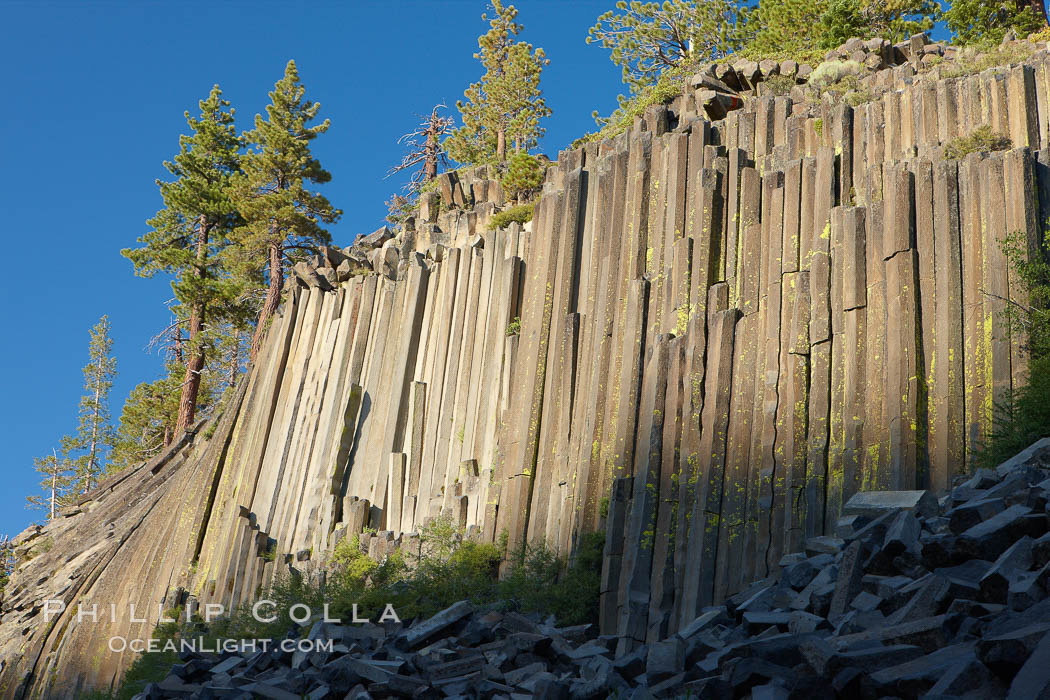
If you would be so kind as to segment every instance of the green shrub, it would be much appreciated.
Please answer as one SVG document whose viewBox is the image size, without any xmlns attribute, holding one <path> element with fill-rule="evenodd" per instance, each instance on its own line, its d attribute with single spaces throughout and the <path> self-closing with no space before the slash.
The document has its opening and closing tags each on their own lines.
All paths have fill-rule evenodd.
<svg viewBox="0 0 1050 700">
<path fill-rule="evenodd" d="M 388 209 L 388 213 L 386 217 L 386 221 L 394 225 L 398 225 L 402 223 L 410 217 L 414 215 L 418 205 L 418 199 L 415 197 L 410 197 L 395 193 L 390 200 L 384 203 Z"/>
<path fill-rule="evenodd" d="M 864 71 L 864 67 L 858 61 L 827 61 L 820 64 L 809 76 L 808 83 L 817 87 L 824 88 L 841 81 L 849 76 L 860 76 Z"/>
<path fill-rule="evenodd" d="M 848 90 L 844 95 L 843 99 L 850 107 L 857 107 L 861 105 L 875 100 L 878 96 L 868 87 L 860 84 L 858 87 Z"/>
<path fill-rule="evenodd" d="M 1000 44 L 1008 32 L 1012 31 L 1020 39 L 1045 26 L 1045 21 L 1035 13 L 1030 6 L 998 0 L 952 0 L 949 8 L 942 17 L 952 34 L 954 43 L 964 46 L 968 45 L 991 46 Z"/>
<path fill-rule="evenodd" d="M 780 49 L 764 49 L 760 50 L 752 46 L 746 47 L 739 52 L 736 57 L 731 57 L 730 62 L 738 58 L 760 61 L 766 59 L 770 59 L 778 61 L 793 60 L 800 64 L 815 65 L 821 63 L 827 51 L 810 45 L 789 45 Z"/>
<path fill-rule="evenodd" d="M 488 225 L 489 230 L 499 230 L 507 227 L 512 222 L 517 222 L 523 225 L 532 219 L 534 208 L 534 204 L 530 203 L 515 206 L 503 211 L 497 213 L 492 216 Z"/>
<path fill-rule="evenodd" d="M 143 691 L 148 684 L 161 682 L 169 674 L 172 665 L 179 662 L 177 654 L 171 651 L 160 651 L 151 653 L 145 653 L 136 658 L 124 675 L 119 690 L 113 696 L 115 700 L 129 700 Z"/>
<path fill-rule="evenodd" d="M 509 336 L 517 335 L 520 333 L 521 325 L 521 320 L 520 316 L 516 316 L 508 325 L 506 331 L 506 335 Z"/>
<path fill-rule="evenodd" d="M 1044 250 L 1030 250 L 1023 234 L 1014 232 L 1003 242 L 1002 249 L 1028 297 L 1026 304 L 1009 303 L 1005 312 L 1006 321 L 1012 336 L 1024 338 L 1023 345 L 1029 357 L 1028 383 L 1012 391 L 1005 401 L 995 407 L 992 426 L 978 452 L 977 459 L 978 466 L 990 468 L 1015 455 L 1040 438 L 1050 435 L 1050 265 L 1047 261 L 1045 245 L 1050 244 L 1050 235 L 1044 233 Z"/>
<path fill-rule="evenodd" d="M 355 535 L 351 538 L 341 540 L 334 549 L 329 563 L 339 575 L 362 581 L 366 580 L 375 570 L 378 566 L 377 562 L 369 557 L 361 548 L 359 535 Z"/>
<path fill-rule="evenodd" d="M 796 80 L 793 76 L 783 75 L 775 75 L 766 79 L 762 84 L 761 90 L 763 94 L 775 96 L 781 96 L 789 94 L 796 84 Z"/>
<path fill-rule="evenodd" d="M 836 81 L 819 86 L 815 86 L 816 94 L 821 96 L 829 95 L 837 102 L 844 102 L 852 107 L 856 107 L 860 105 L 871 101 L 877 98 L 877 94 L 866 84 L 861 79 L 862 75 L 852 74 L 845 74 Z"/>
<path fill-rule="evenodd" d="M 1027 295 L 1027 304 L 1014 304 L 1008 306 L 1007 320 L 1012 332 L 1025 338 L 1024 346 L 1031 356 L 1037 358 L 1050 357 L 1050 257 L 1050 230 L 1044 230 L 1042 247 L 1030 246 L 1023 233 L 1017 232 L 1007 236 L 1002 245 L 1003 252 L 1010 263 L 1016 278 Z"/>
<path fill-rule="evenodd" d="M 437 191 L 439 183 L 436 177 L 422 183 L 418 188 L 418 194 L 423 195 L 433 191 Z"/>
<path fill-rule="evenodd" d="M 977 451 L 977 467 L 993 468 L 1015 455 L 1039 439 L 1050 435 L 1050 356 L 1030 359 L 1028 383 L 1012 391 L 1006 400 L 995 406 L 991 428 Z"/>
<path fill-rule="evenodd" d="M 516 152 L 510 156 L 507 162 L 507 171 L 503 176 L 501 182 L 505 197 L 519 201 L 527 200 L 537 194 L 542 186 L 545 174 L 545 166 L 539 159 L 525 152 Z"/>
<path fill-rule="evenodd" d="M 951 159 L 960 159 L 972 153 L 979 152 L 992 152 L 1006 150 L 1010 148 L 1012 144 L 1009 138 L 996 132 L 989 125 L 982 125 L 968 135 L 957 137 L 946 144 L 945 157 Z"/>
<path fill-rule="evenodd" d="M 571 625 L 597 622 L 601 570 L 604 544 L 604 533 L 590 533 L 582 537 L 574 562 L 566 569 L 562 560 L 544 544 L 526 546 L 511 555 L 512 567 L 508 575 L 500 584 L 500 599 L 509 606 L 524 612 L 535 612 L 554 615 L 560 624 Z"/>
</svg>

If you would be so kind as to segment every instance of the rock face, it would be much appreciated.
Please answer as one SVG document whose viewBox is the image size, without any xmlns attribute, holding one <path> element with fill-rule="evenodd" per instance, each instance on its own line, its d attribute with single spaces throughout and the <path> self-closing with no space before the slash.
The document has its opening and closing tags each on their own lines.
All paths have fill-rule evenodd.
<svg viewBox="0 0 1050 700">
<path fill-rule="evenodd" d="M 860 105 L 795 103 L 791 97 L 735 97 L 717 122 L 704 119 L 704 82 L 667 105 L 652 106 L 625 135 L 559 154 L 527 226 L 488 232 L 483 219 L 503 202 L 493 173 L 446 176 L 411 235 L 380 230 L 358 246 L 328 252 L 298 270 L 257 362 L 213 429 L 187 438 L 164 457 L 112 478 L 56 522 L 16 540 L 23 557 L 2 606 L 0 695 L 74 696 L 82 687 L 110 687 L 132 657 L 106 649 L 110 636 L 148 637 L 149 622 L 76 623 L 75 604 L 135 603 L 139 611 L 186 602 L 240 604 L 281 571 L 321 557 L 342 537 L 371 528 L 361 541 L 378 557 L 400 544 L 427 519 L 444 511 L 483 539 L 507 532 L 511 546 L 541 539 L 568 552 L 583 531 L 607 530 L 602 627 L 625 653 L 683 631 L 709 605 L 719 604 L 771 574 L 784 557 L 833 535 L 844 504 L 861 491 L 943 491 L 971 462 L 995 402 L 1025 377 L 1025 356 L 1000 311 L 1024 297 L 998 243 L 1017 231 L 1037 250 L 1038 223 L 1050 213 L 1050 61 L 1039 51 L 1026 63 L 947 81 L 904 64 L 874 75 L 883 97 Z M 1027 561 L 1026 546 L 997 561 L 1020 535 L 1032 537 L 1032 561 L 1047 548 L 1034 536 L 1034 518 L 996 491 L 949 517 L 948 532 L 972 558 L 999 565 L 984 589 L 998 596 Z M 920 499 L 906 513 L 880 500 L 848 513 L 844 528 L 890 538 L 889 550 L 909 551 L 929 510 Z M 986 123 L 1010 136 L 1015 149 L 944 160 L 945 142 Z M 849 550 L 847 593 L 861 592 L 869 552 Z M 838 574 L 810 594 L 845 613 L 860 594 L 834 596 Z M 722 71 L 720 81 L 758 81 L 758 65 Z M 929 544 L 941 567 L 957 566 L 952 549 Z M 43 603 L 60 598 L 68 609 L 44 624 Z M 679 652 L 663 646 L 652 662 L 659 675 Z M 968 569 L 945 579 L 954 591 L 976 574 Z M 921 585 L 937 599 L 939 579 Z"/>
<path fill-rule="evenodd" d="M 337 698 L 394 697 L 435 698 L 461 696 L 504 698 L 684 697 L 902 697 L 1039 698 L 1050 692 L 1050 563 L 1032 560 L 1032 537 L 1048 541 L 1047 499 L 1050 495 L 1050 460 L 1030 456 L 1022 463 L 975 475 L 937 503 L 928 492 L 883 492 L 879 512 L 843 518 L 844 537 L 817 537 L 800 552 L 784 556 L 770 575 L 716 606 L 704 607 L 698 617 L 669 637 L 625 650 L 617 635 L 598 636 L 592 625 L 560 628 L 534 617 L 476 609 L 465 600 L 432 617 L 409 625 L 351 626 L 319 622 L 293 636 L 331 644 L 329 649 L 274 649 L 244 653 L 188 653 L 163 682 L 147 688 L 138 698 L 199 697 Z M 994 560 L 974 559 L 967 538 L 994 539 L 989 528 L 978 534 L 952 534 L 949 524 L 954 513 L 991 496 L 1014 503 L 1027 531 Z M 871 506 L 864 493 L 852 497 L 846 511 L 868 510 Z M 1002 582 L 1001 588 L 985 589 L 991 576 Z M 927 509 L 913 507 L 922 499 L 933 500 Z M 1050 438 L 1039 447 L 1050 452 Z"/>
</svg>

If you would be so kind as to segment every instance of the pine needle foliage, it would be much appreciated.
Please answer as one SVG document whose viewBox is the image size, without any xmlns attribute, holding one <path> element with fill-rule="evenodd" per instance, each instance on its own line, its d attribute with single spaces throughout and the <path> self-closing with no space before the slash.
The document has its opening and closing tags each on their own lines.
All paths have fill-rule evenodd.
<svg viewBox="0 0 1050 700">
<path fill-rule="evenodd" d="M 14 554 L 14 547 L 8 535 L 0 536 L 0 603 L 2 603 L 4 591 L 16 564 Z"/>
<path fill-rule="evenodd" d="M 241 221 L 231 197 L 230 183 L 240 171 L 241 138 L 236 133 L 233 110 L 217 84 L 206 99 L 200 101 L 200 117 L 194 117 L 187 110 L 185 117 L 192 133 L 179 137 L 180 150 L 171 162 L 165 162 L 164 167 L 176 178 L 170 182 L 156 180 L 166 206 L 147 222 L 151 229 L 139 239 L 140 248 L 121 250 L 122 254 L 133 262 L 137 276 L 146 277 L 165 272 L 175 277 L 172 286 L 177 300 L 188 306 L 200 300 L 206 301 L 224 297 L 218 255 L 229 243 L 228 234 Z M 198 237 L 202 232 L 206 235 L 203 261 L 198 249 Z"/>
<path fill-rule="evenodd" d="M 94 488 L 105 471 L 108 454 L 114 445 L 115 432 L 112 426 L 108 400 L 113 381 L 116 375 L 116 360 L 112 356 L 112 342 L 108 317 L 104 315 L 89 333 L 89 361 L 83 370 L 85 392 L 79 403 L 77 429 L 71 437 L 63 440 L 63 452 L 72 456 L 75 488 L 76 492 L 85 493 Z"/>
<path fill-rule="evenodd" d="M 63 439 L 64 444 L 61 454 L 53 449 L 51 454 L 34 459 L 34 467 L 40 475 L 40 492 L 27 497 L 27 507 L 43 512 L 48 521 L 55 518 L 59 510 L 67 506 L 75 495 L 74 490 L 75 465 L 70 458 L 67 449 L 69 437 Z"/>
<path fill-rule="evenodd" d="M 1013 32 L 1016 37 L 1023 38 L 1034 32 L 1046 27 L 1046 19 L 1038 15 L 1030 5 L 1018 3 L 1011 0 L 953 0 L 943 18 L 948 28 L 953 33 L 953 42 L 962 46 L 981 46 L 988 47 L 1000 44 L 1008 32 Z"/>
<path fill-rule="evenodd" d="M 175 440 L 184 367 L 176 361 L 167 362 L 164 375 L 155 380 L 140 383 L 129 393 L 123 407 L 108 471 L 115 472 L 147 461 Z M 219 395 L 215 372 L 203 372 L 197 399 L 198 412 L 206 416 L 214 407 Z"/>
<path fill-rule="evenodd" d="M 242 173 L 233 180 L 232 198 L 245 223 L 232 232 L 233 250 L 226 256 L 228 268 L 236 272 L 243 284 L 262 290 L 265 279 L 266 294 L 259 313 L 252 345 L 253 356 L 257 351 L 268 322 L 278 307 L 285 267 L 307 257 L 331 241 L 330 233 L 322 225 L 337 222 L 342 213 L 311 186 L 329 182 L 332 176 L 311 153 L 310 143 L 331 127 L 328 119 L 310 126 L 317 119 L 321 104 L 307 99 L 295 62 L 290 60 L 284 74 L 269 94 L 272 103 L 266 107 L 266 118 L 256 114 L 254 128 L 243 135 L 249 149 L 242 159 Z"/>
<path fill-rule="evenodd" d="M 814 53 L 819 54 L 838 47 L 848 39 L 880 37 L 896 43 L 915 33 L 929 30 L 941 14 L 940 5 L 932 0 L 762 0 L 748 18 L 746 47 L 743 53 L 751 57 L 794 57 L 812 60 Z"/>
<path fill-rule="evenodd" d="M 544 131 L 539 122 L 552 114 L 540 90 L 540 80 L 543 68 L 550 64 L 543 49 L 515 39 L 522 30 L 522 25 L 516 22 L 517 10 L 513 5 L 504 6 L 501 0 L 492 0 L 493 17 L 482 14 L 482 20 L 489 20 L 490 30 L 479 38 L 479 51 L 474 55 L 486 71 L 479 81 L 470 85 L 457 105 L 464 125 L 456 130 L 444 142 L 445 149 L 452 159 L 465 165 L 505 161 L 510 144 L 517 151 L 527 151 L 535 147 Z"/>
<path fill-rule="evenodd" d="M 507 170 L 502 177 L 501 182 L 504 194 L 508 198 L 520 202 L 529 199 L 539 192 L 544 180 L 546 168 L 539 159 L 525 152 L 519 152 L 514 154 L 508 159 Z"/>
<path fill-rule="evenodd" d="M 239 175 L 243 141 L 236 131 L 233 110 L 217 84 L 199 104 L 200 117 L 185 113 L 191 134 L 179 136 L 180 152 L 164 166 L 175 178 L 172 182 L 156 181 L 166 206 L 147 222 L 152 229 L 139 239 L 140 248 L 123 250 L 122 254 L 132 261 L 139 276 L 150 277 L 158 273 L 171 275 L 176 304 L 174 310 L 180 326 L 187 325 L 189 330 L 188 344 L 182 350 L 187 358 L 183 381 L 174 388 L 180 393 L 180 409 L 176 430 L 182 430 L 194 421 L 202 372 L 223 330 L 230 326 L 245 328 L 250 323 L 251 309 L 244 302 L 242 281 L 226 272 L 222 255 L 231 244 L 230 235 L 235 228 L 243 223 L 231 196 L 233 179 Z"/>
<path fill-rule="evenodd" d="M 816 63 L 826 52 L 853 38 L 866 39 L 877 37 L 894 42 L 902 41 L 913 34 L 929 30 L 942 15 L 940 4 L 931 0 L 762 0 L 749 16 L 741 55 L 750 58 L 793 59 Z"/>
<path fill-rule="evenodd" d="M 586 43 L 597 43 L 610 50 L 610 58 L 614 64 L 621 67 L 623 80 L 635 93 L 654 83 L 663 72 L 689 62 L 721 59 L 741 47 L 741 33 L 748 10 L 743 4 L 726 0 L 665 0 L 661 2 L 649 2 L 620 0 L 614 9 L 601 14 L 589 31 Z"/>
</svg>

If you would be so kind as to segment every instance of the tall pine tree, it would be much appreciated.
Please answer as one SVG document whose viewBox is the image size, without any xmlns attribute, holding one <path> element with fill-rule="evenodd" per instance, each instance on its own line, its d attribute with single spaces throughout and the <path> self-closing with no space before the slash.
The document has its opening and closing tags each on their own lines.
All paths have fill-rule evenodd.
<svg viewBox="0 0 1050 700">
<path fill-rule="evenodd" d="M 289 61 L 283 77 L 269 94 L 272 103 L 266 108 L 267 118 L 256 115 L 254 129 L 244 134 L 250 149 L 242 160 L 243 174 L 237 178 L 234 190 L 235 201 L 245 223 L 233 233 L 238 249 L 230 251 L 231 264 L 237 266 L 244 278 L 257 281 L 264 275 L 267 279 L 267 291 L 259 313 L 251 348 L 252 358 L 256 354 L 269 321 L 279 305 L 285 267 L 330 242 L 330 235 L 321 224 L 336 222 L 343 212 L 332 206 L 324 196 L 310 189 L 310 185 L 327 183 L 332 177 L 311 153 L 310 142 L 329 129 L 330 120 L 308 127 L 317 117 L 321 104 L 305 99 L 305 92 L 294 61 Z"/>
<path fill-rule="evenodd" d="M 241 221 L 231 196 L 231 181 L 240 171 L 242 140 L 236 133 L 233 110 L 216 84 L 206 99 L 199 101 L 200 117 L 193 117 L 188 111 L 184 114 L 192 133 L 180 136 L 180 152 L 165 166 L 175 178 L 172 182 L 157 181 L 166 207 L 146 223 L 153 229 L 139 239 L 143 247 L 121 251 L 134 263 L 137 274 L 147 278 L 161 271 L 176 277 L 172 283 L 177 305 L 178 324 L 188 324 L 187 343 L 179 350 L 186 364 L 181 382 L 175 389 L 179 395 L 179 409 L 173 433 L 179 434 L 195 420 L 203 371 L 223 322 L 245 324 L 245 307 L 240 302 L 241 290 L 235 279 L 223 272 L 221 253 L 230 243 L 229 235 Z"/>
<path fill-rule="evenodd" d="M 465 124 L 446 140 L 446 150 L 455 161 L 468 164 L 506 160 L 508 144 L 512 144 L 517 151 L 526 151 L 535 146 L 545 130 L 539 126 L 540 119 L 551 115 L 551 110 L 547 107 L 539 86 L 542 69 L 550 63 L 542 48 L 533 49 L 531 44 L 514 40 L 523 27 L 516 22 L 517 10 L 513 5 L 504 6 L 500 0 L 493 0 L 492 5 L 495 15 L 489 20 L 490 30 L 479 38 L 479 52 L 474 54 L 486 71 L 479 82 L 471 84 L 464 94 L 465 99 L 456 103 Z M 482 19 L 490 19 L 484 13 Z"/>
<path fill-rule="evenodd" d="M 109 395 L 116 372 L 116 360 L 111 356 L 112 346 L 108 316 L 103 316 L 90 332 L 89 363 L 83 368 L 85 393 L 79 403 L 77 430 L 73 436 L 63 440 L 64 452 L 68 454 L 80 453 L 72 460 L 76 492 L 86 493 L 95 487 L 99 479 L 105 471 L 107 455 L 113 446 L 114 436 L 108 404 Z"/>
</svg>

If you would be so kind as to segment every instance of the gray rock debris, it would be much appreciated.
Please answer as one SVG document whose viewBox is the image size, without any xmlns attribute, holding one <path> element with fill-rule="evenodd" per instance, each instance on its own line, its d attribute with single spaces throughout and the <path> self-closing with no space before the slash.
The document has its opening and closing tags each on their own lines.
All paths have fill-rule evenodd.
<svg viewBox="0 0 1050 700">
<path fill-rule="evenodd" d="M 927 492 L 860 493 L 844 506 L 843 539 L 820 537 L 807 542 L 806 552 L 784 555 L 779 572 L 709 609 L 673 636 L 616 657 L 617 637 L 598 636 L 595 626 L 558 627 L 535 616 L 483 610 L 464 600 L 426 620 L 370 628 L 316 622 L 307 638 L 333 640 L 333 651 L 259 652 L 248 655 L 185 654 L 163 682 L 149 686 L 138 698 L 459 698 L 658 698 L 690 696 L 708 698 L 828 698 L 925 697 L 1050 698 L 1050 524 L 1047 517 L 1050 494 L 1050 442 L 1047 438 L 995 471 L 980 471 L 958 485 L 939 503 Z"/>
</svg>

